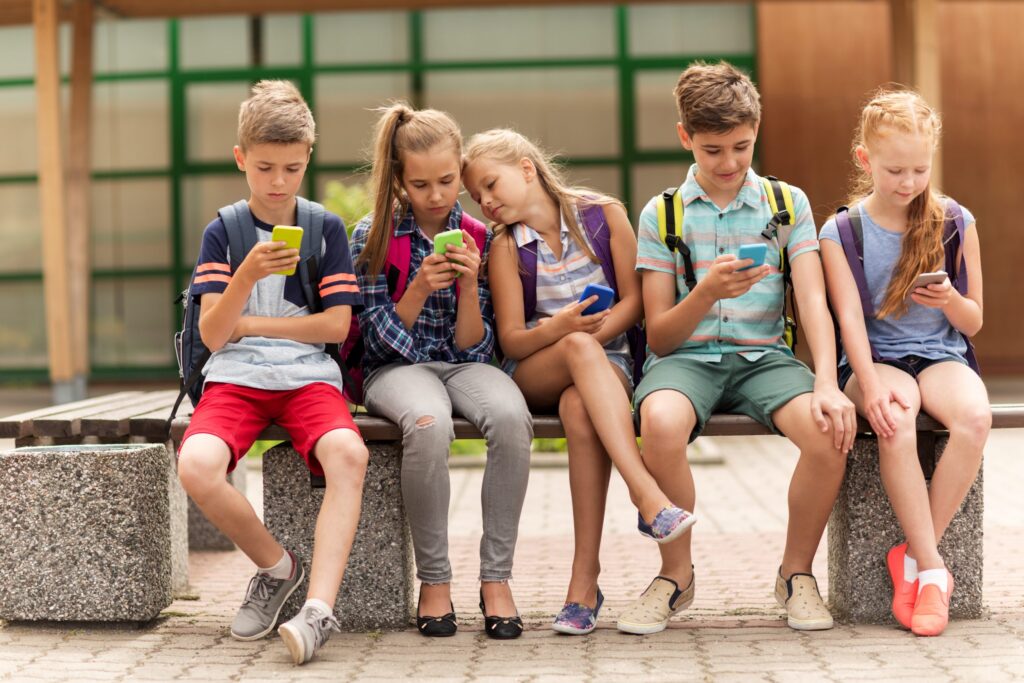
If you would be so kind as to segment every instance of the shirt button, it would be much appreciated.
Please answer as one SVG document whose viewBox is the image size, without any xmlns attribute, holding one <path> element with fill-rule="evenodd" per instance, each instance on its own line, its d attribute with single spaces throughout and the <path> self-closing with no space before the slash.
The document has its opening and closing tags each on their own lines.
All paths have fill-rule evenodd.
<svg viewBox="0 0 1024 683">
<path fill-rule="evenodd" d="M 725 216 L 724 215 L 723 213 L 719 213 L 718 216 L 719 219 L 721 219 Z"/>
<path fill-rule="evenodd" d="M 724 252 L 724 247 L 719 247 L 719 254 L 723 254 Z"/>
<path fill-rule="evenodd" d="M 724 316 L 723 318 L 723 322 L 729 322 L 729 318 L 728 316 Z"/>
</svg>

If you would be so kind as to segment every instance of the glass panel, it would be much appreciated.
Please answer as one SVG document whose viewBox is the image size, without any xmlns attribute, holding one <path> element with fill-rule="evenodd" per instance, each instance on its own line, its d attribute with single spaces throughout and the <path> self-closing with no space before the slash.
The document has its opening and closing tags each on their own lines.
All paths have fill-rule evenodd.
<svg viewBox="0 0 1024 683">
<path fill-rule="evenodd" d="M 670 70 L 644 71 L 637 72 L 635 76 L 635 104 L 634 119 L 636 123 L 636 144 L 638 149 L 647 150 L 679 150 L 680 148 L 675 126 L 679 119 L 673 92 L 681 70 Z"/>
<path fill-rule="evenodd" d="M 93 119 L 92 168 L 106 170 L 150 168 L 166 168 L 170 163 L 169 140 L 169 110 L 168 83 L 161 81 L 95 83 L 93 94 Z"/>
<path fill-rule="evenodd" d="M 32 77 L 35 71 L 34 30 L 32 26 L 6 26 L 0 27 L 0 79 Z"/>
<path fill-rule="evenodd" d="M 372 147 L 372 132 L 379 115 L 372 109 L 382 106 L 395 99 L 408 99 L 410 91 L 409 74 L 376 73 L 372 74 L 335 74 L 318 76 L 315 80 L 316 104 L 315 116 L 318 126 L 317 163 L 357 163 L 367 160 Z"/>
<path fill-rule="evenodd" d="M 164 70 L 168 67 L 168 58 L 167 21 L 162 20 L 116 20 L 100 21 L 96 23 L 94 33 L 94 68 L 96 73 L 135 71 Z"/>
<path fill-rule="evenodd" d="M 651 198 L 662 193 L 668 187 L 681 185 L 685 179 L 690 164 L 684 161 L 679 163 L 663 163 L 635 164 L 632 170 L 633 192 L 633 201 L 631 206 L 627 207 L 630 219 L 636 225 L 641 212 Z"/>
<path fill-rule="evenodd" d="M 754 10 L 750 3 L 704 3 L 653 4 L 638 4 L 629 6 L 629 52 L 636 56 L 713 54 L 711 55 L 750 54 L 755 53 Z"/>
<path fill-rule="evenodd" d="M 232 159 L 232 149 L 237 140 L 239 106 L 249 95 L 249 84 L 245 82 L 195 83 L 186 85 L 186 117 L 187 159 L 191 162 L 221 162 L 230 163 Z"/>
<path fill-rule="evenodd" d="M 9 282 L 3 284 L 4 294 L 0 299 L 0 368 L 21 369 L 36 367 L 48 367 L 47 344 L 45 326 L 45 308 L 42 282 Z"/>
<path fill-rule="evenodd" d="M 622 199 L 621 174 L 619 167 L 614 165 L 572 165 L 565 168 L 566 174 L 571 185 L 586 187 L 617 198 Z"/>
<path fill-rule="evenodd" d="M 548 149 L 567 155 L 614 155 L 619 153 L 619 122 L 616 70 L 608 68 L 482 70 L 430 73 L 426 77 L 426 97 L 428 106 L 448 111 L 458 120 L 465 135 L 495 127 L 513 127 Z"/>
<path fill-rule="evenodd" d="M 219 176 L 195 176 L 186 178 L 182 184 L 182 236 L 183 259 L 189 271 L 197 259 L 203 231 L 210 222 L 215 219 L 218 208 L 250 196 L 244 175 L 240 172 L 231 175 Z"/>
<path fill-rule="evenodd" d="M 319 13 L 314 16 L 314 59 L 317 64 L 360 63 L 386 63 L 405 62 L 409 57 L 408 16 L 403 12 L 336 12 L 332 13 Z"/>
<path fill-rule="evenodd" d="M 94 181 L 92 185 L 92 251 L 93 267 L 99 269 L 154 267 L 170 266 L 170 223 L 171 217 L 169 181 L 161 178 L 150 179 Z"/>
<path fill-rule="evenodd" d="M 424 12 L 424 53 L 428 61 L 458 60 L 543 59 L 614 56 L 617 48 L 614 7 L 569 7 L 561 6 L 552 8 L 437 10 Z"/>
<path fill-rule="evenodd" d="M 0 87 L 0 147 L 3 151 L 0 155 L 0 174 L 34 174 L 37 170 L 37 147 L 36 110 L 37 104 L 34 87 Z"/>
<path fill-rule="evenodd" d="M 218 67 L 245 67 L 250 65 L 250 49 L 251 41 L 250 18 L 246 16 L 230 16 L 232 17 L 190 18 L 179 20 L 180 36 L 179 42 L 180 68 L 187 69 Z"/>
<path fill-rule="evenodd" d="M 176 323 L 174 317 L 179 308 L 173 305 L 172 283 L 166 278 L 104 279 L 95 283 L 92 292 L 93 315 L 91 345 L 92 362 L 97 365 L 165 365 L 173 362 L 173 328 Z"/>
<path fill-rule="evenodd" d="M 302 21 L 300 15 L 285 15 L 273 14 L 263 16 L 263 60 L 266 65 L 275 66 L 293 66 L 302 64 Z"/>
<path fill-rule="evenodd" d="M 38 186 L 34 183 L 29 184 L 17 183 L 0 183 L 0 206 L 4 207 L 0 214 L 0 243 L 3 247 L 0 251 L 0 272 L 8 273 L 21 272 L 37 272 L 41 270 L 42 230 Z M 7 284 L 1 285 L 6 288 Z"/>
</svg>

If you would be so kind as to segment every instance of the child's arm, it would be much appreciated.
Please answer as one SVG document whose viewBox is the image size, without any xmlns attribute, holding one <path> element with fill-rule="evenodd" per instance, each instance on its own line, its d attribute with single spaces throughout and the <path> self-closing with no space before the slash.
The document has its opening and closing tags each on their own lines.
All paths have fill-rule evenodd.
<svg viewBox="0 0 1024 683">
<path fill-rule="evenodd" d="M 351 305 L 337 305 L 320 312 L 306 316 L 288 317 L 273 317 L 241 316 L 232 335 L 232 340 L 244 337 L 261 337 L 285 339 L 310 344 L 341 343 L 347 338 L 351 320 Z"/>
<path fill-rule="evenodd" d="M 605 219 L 610 231 L 610 251 L 613 261 L 619 300 L 611 309 L 607 319 L 593 336 L 603 345 L 635 326 L 643 316 L 643 306 L 640 276 L 634 268 L 637 254 L 637 240 L 624 208 L 616 203 L 603 206 Z"/>
<path fill-rule="evenodd" d="M 482 341 L 486 333 L 481 308 L 479 282 L 479 272 L 481 257 L 476 241 L 468 231 L 463 230 L 463 241 L 466 246 L 458 248 L 448 244 L 447 252 L 450 256 L 449 266 L 462 275 L 458 278 L 459 297 L 456 315 L 455 344 L 459 351 L 463 351 Z"/>
<path fill-rule="evenodd" d="M 983 321 L 982 274 L 980 254 L 980 244 L 976 225 L 973 221 L 965 230 L 964 243 L 961 247 L 963 257 L 966 261 L 968 281 L 968 290 L 966 298 L 950 285 L 948 278 L 944 283 L 915 289 L 910 298 L 916 303 L 933 308 L 940 308 L 954 328 L 972 338 L 981 330 Z M 960 262 L 960 253 L 956 261 Z"/>
</svg>

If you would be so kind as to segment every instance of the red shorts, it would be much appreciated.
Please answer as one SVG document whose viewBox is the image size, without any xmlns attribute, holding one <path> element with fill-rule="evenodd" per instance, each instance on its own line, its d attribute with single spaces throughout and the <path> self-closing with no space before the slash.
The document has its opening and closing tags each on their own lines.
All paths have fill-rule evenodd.
<svg viewBox="0 0 1024 683">
<path fill-rule="evenodd" d="M 206 384 L 199 404 L 182 439 L 182 445 L 192 434 L 211 434 L 223 440 L 232 452 L 227 471 L 231 472 L 248 451 L 261 432 L 273 421 L 288 432 L 293 447 L 305 460 L 308 467 L 314 475 L 323 476 L 323 470 L 312 452 L 319 439 L 328 432 L 337 429 L 350 429 L 359 434 L 342 394 L 334 387 L 325 383 L 315 383 L 293 390 L 265 390 L 224 383 Z"/>
</svg>

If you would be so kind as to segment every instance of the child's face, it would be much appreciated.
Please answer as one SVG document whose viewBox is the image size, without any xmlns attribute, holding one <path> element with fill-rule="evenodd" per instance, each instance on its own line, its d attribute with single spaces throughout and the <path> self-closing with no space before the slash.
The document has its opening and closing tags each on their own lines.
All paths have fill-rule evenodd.
<svg viewBox="0 0 1024 683">
<path fill-rule="evenodd" d="M 524 208 L 528 203 L 529 180 L 535 177 L 535 169 L 532 163 L 525 159 L 518 165 L 506 164 L 489 157 L 481 157 L 466 165 L 464 172 L 464 184 L 472 199 L 479 204 L 484 215 L 488 220 L 503 224 L 511 224 L 519 221 Z"/>
<path fill-rule="evenodd" d="M 310 158 L 311 148 L 307 143 L 265 143 L 252 145 L 244 151 L 236 145 L 234 151 L 237 167 L 245 173 L 247 182 L 251 192 L 253 202 L 271 213 L 289 208 L 299 190 Z"/>
<path fill-rule="evenodd" d="M 934 146 L 931 136 L 919 133 L 907 133 L 889 129 L 880 131 L 867 147 L 859 146 L 855 152 L 863 170 L 872 177 L 873 191 L 882 202 L 895 207 L 907 207 L 915 197 L 925 191 L 929 184 Z"/>
<path fill-rule="evenodd" d="M 432 223 L 446 218 L 455 205 L 460 187 L 460 159 L 455 149 L 448 145 L 438 145 L 425 152 L 407 152 L 402 154 L 403 170 L 401 184 L 408 197 L 415 216 L 419 223 Z"/>
<path fill-rule="evenodd" d="M 685 130 L 679 122 L 677 130 L 682 146 L 693 153 L 698 169 L 698 181 L 706 192 L 712 195 L 725 194 L 735 196 L 743 185 L 747 172 L 751 165 L 758 128 L 754 125 L 740 125 L 724 133 L 696 132 L 691 136 Z"/>
</svg>

